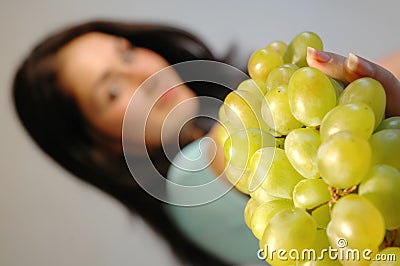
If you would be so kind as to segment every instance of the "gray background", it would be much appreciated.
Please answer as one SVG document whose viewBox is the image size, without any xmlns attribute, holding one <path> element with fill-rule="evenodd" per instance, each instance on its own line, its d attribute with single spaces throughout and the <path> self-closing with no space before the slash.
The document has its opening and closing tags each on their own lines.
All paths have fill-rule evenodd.
<svg viewBox="0 0 400 266">
<path fill-rule="evenodd" d="M 0 35 L 1 40 L 0 59 L 0 120 L 1 124 L 0 151 L 0 266 L 93 265 L 99 266 L 152 265 L 176 265 L 177 261 L 172 257 L 167 245 L 138 218 L 130 216 L 125 209 L 96 189 L 79 182 L 41 153 L 27 136 L 16 119 L 10 100 L 11 79 L 17 65 L 33 45 L 48 33 L 70 23 L 96 18 L 113 18 L 167 23 L 190 30 L 204 39 L 216 53 L 222 55 L 230 44 L 235 43 L 239 49 L 236 57 L 237 61 L 246 60 L 250 52 L 275 39 L 288 41 L 297 33 L 308 29 L 317 33 L 324 39 L 325 49 L 343 54 L 353 52 L 372 60 L 376 60 L 400 47 L 400 39 L 398 17 L 400 4 L 398 0 L 374 1 L 370 0 L 302 1 L 242 1 L 238 3 L 231 1 L 202 1 L 106 0 L 42 0 L 22 1 L 2 0 L 0 4 Z"/>
</svg>

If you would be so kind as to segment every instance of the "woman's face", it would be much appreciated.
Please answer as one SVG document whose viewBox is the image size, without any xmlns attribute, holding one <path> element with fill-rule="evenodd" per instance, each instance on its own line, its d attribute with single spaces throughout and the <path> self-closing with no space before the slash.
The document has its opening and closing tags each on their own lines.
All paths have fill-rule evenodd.
<svg viewBox="0 0 400 266">
<path fill-rule="evenodd" d="M 120 140 L 122 136 L 122 126 L 127 108 L 133 94 L 135 93 L 135 101 L 131 101 L 136 105 L 129 107 L 139 110 L 152 108 L 150 114 L 135 111 L 135 115 L 130 116 L 128 122 L 138 127 L 138 132 L 143 131 L 140 125 L 146 120 L 146 128 L 145 141 L 147 147 L 156 147 L 161 145 L 161 132 L 165 119 L 172 110 L 186 100 L 195 96 L 194 92 L 184 84 L 174 87 L 175 85 L 180 83 L 177 74 L 164 74 L 152 82 L 144 82 L 152 75 L 169 66 L 168 62 L 160 55 L 149 49 L 138 47 L 133 47 L 126 39 L 101 33 L 93 32 L 82 35 L 75 39 L 62 48 L 57 56 L 59 67 L 59 77 L 63 87 L 77 102 L 83 114 L 93 127 L 108 136 Z M 173 114 L 174 121 L 185 121 L 197 112 L 198 106 L 194 100 L 189 104 L 185 104 L 183 108 Z M 144 141 L 135 138 L 135 133 L 132 141 Z M 142 93 L 136 93 L 139 87 Z"/>
</svg>

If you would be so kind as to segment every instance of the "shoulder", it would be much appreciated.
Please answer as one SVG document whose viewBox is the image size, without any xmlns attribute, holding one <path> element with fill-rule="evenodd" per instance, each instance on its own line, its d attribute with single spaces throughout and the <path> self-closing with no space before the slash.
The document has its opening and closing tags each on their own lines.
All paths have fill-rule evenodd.
<svg viewBox="0 0 400 266">
<path fill-rule="evenodd" d="M 204 249 L 225 260 L 234 264 L 253 263 L 259 262 L 256 256 L 258 243 L 245 224 L 243 217 L 243 212 L 248 200 L 248 196 L 233 188 L 224 178 L 215 174 L 210 168 L 210 162 L 204 158 L 205 153 L 203 149 L 207 148 L 207 139 L 199 139 L 183 149 L 181 153 L 176 157 L 168 173 L 168 178 L 171 182 L 167 187 L 167 196 L 170 201 L 165 207 L 166 212 L 175 224 L 194 242 Z"/>
<path fill-rule="evenodd" d="M 242 204 L 244 200 L 245 195 L 234 189 L 232 184 L 228 182 L 223 174 L 217 175 L 211 166 L 212 162 L 208 153 L 208 149 L 210 145 L 214 145 L 209 137 L 204 137 L 193 142 L 184 148 L 173 160 L 167 174 L 167 183 L 166 190 L 168 201 L 174 205 L 189 206 L 197 206 L 216 201 L 216 199 L 223 198 L 225 203 L 226 198 L 231 198 L 228 202 L 234 198 Z M 223 202 L 218 201 L 217 206 Z"/>
<path fill-rule="evenodd" d="M 182 149 L 175 157 L 172 162 L 167 174 L 167 178 L 172 181 L 182 183 L 179 181 L 185 182 L 185 181 L 190 183 L 194 182 L 193 184 L 200 181 L 203 182 L 207 182 L 211 181 L 217 177 L 210 168 L 211 161 L 208 157 L 208 152 L 210 141 L 207 137 L 203 137 L 189 144 Z"/>
</svg>

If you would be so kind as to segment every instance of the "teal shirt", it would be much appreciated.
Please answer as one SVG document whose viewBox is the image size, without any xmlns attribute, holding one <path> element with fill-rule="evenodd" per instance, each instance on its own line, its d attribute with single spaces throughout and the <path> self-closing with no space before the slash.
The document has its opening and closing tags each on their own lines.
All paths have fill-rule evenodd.
<svg viewBox="0 0 400 266">
<path fill-rule="evenodd" d="M 215 255 L 226 262 L 238 265 L 268 265 L 263 261 L 257 258 L 257 252 L 259 248 L 259 243 L 245 223 L 243 213 L 248 200 L 248 196 L 236 190 L 225 180 L 216 176 L 209 167 L 206 151 L 209 144 L 204 138 L 190 144 L 183 149 L 181 154 L 176 156 L 168 172 L 167 179 L 177 184 L 199 188 L 200 192 L 197 195 L 193 190 L 174 192 L 174 185 L 167 185 L 167 198 L 172 202 L 180 202 L 184 205 L 200 204 L 196 206 L 180 206 L 169 204 L 166 205 L 167 212 L 180 229 L 194 242 L 207 251 Z M 206 183 L 206 187 L 200 187 Z M 208 199 L 204 194 L 209 195 Z"/>
</svg>

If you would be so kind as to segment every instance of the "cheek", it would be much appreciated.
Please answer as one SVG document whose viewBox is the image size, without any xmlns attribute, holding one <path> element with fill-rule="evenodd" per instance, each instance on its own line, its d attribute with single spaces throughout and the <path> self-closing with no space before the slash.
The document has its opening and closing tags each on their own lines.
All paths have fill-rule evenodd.
<svg viewBox="0 0 400 266">
<path fill-rule="evenodd" d="M 97 116 L 94 118 L 98 121 L 97 122 L 99 129 L 111 137 L 119 139 L 123 138 L 122 137 L 123 121 L 125 113 L 126 107 L 126 103 L 122 102 L 115 104 L 110 112 L 108 112 L 106 116 Z"/>
<path fill-rule="evenodd" d="M 193 98 L 194 94 L 191 90 L 183 86 L 182 90 L 169 100 L 159 104 L 155 104 L 155 100 L 144 91 L 137 91 L 129 105 L 124 119 L 123 140 L 132 144 L 145 142 L 147 147 L 156 148 L 161 146 L 161 144 L 170 144 L 172 141 L 177 142 L 181 128 L 191 119 L 195 117 L 199 108 L 199 104 L 197 99 Z"/>
<path fill-rule="evenodd" d="M 119 113 L 121 115 L 123 122 L 123 134 L 124 142 L 135 144 L 135 143 L 139 144 L 144 143 L 144 139 L 145 125 L 147 121 L 146 116 L 147 111 L 145 98 L 141 97 L 144 95 L 137 95 L 131 100 L 129 99 L 124 102 L 126 103 L 121 103 L 119 107 L 116 108 L 115 113 Z"/>
<path fill-rule="evenodd" d="M 164 68 L 169 66 L 169 63 L 160 55 L 152 50 L 145 48 L 138 48 L 140 53 L 141 61 L 143 62 L 143 66 L 147 66 L 148 69 L 151 74 L 153 74 Z"/>
<path fill-rule="evenodd" d="M 150 114 L 147 127 L 146 126 L 146 140 L 147 144 L 159 145 L 164 144 L 169 144 L 175 142 L 177 143 L 179 138 L 180 132 L 185 125 L 191 120 L 196 117 L 198 112 L 199 106 L 198 101 L 194 98 L 188 100 L 187 99 L 174 106 L 170 109 L 154 109 Z M 152 132 L 149 135 L 147 132 Z"/>
</svg>

